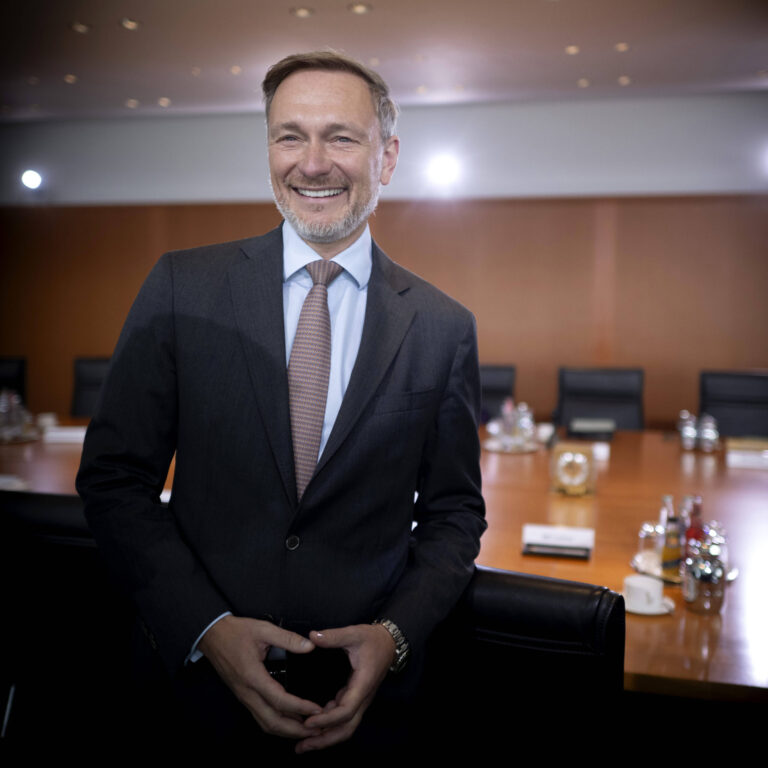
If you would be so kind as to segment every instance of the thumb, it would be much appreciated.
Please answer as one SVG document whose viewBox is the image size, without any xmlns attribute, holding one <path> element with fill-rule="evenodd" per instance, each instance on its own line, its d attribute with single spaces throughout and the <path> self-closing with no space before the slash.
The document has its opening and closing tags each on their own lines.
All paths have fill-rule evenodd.
<svg viewBox="0 0 768 768">
<path fill-rule="evenodd" d="M 269 645 L 280 648 L 292 653 L 308 653 L 314 649 L 315 645 L 311 640 L 300 635 L 271 624 L 267 624 L 260 639 Z"/>
</svg>

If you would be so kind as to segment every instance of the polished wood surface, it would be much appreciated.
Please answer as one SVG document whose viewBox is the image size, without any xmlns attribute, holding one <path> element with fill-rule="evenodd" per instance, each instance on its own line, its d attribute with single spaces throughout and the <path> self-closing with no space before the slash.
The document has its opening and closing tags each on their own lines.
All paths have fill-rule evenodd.
<svg viewBox="0 0 768 768">
<path fill-rule="evenodd" d="M 581 498 L 566 498 L 549 490 L 549 453 L 543 446 L 536 453 L 513 455 L 482 451 L 482 469 L 489 527 L 483 538 L 479 562 L 483 565 L 603 585 L 620 592 L 637 544 L 637 532 L 643 521 L 657 519 L 662 493 L 703 495 L 705 519 L 718 519 L 726 526 L 731 560 L 739 570 L 739 576 L 728 588 L 721 615 L 701 616 L 686 610 L 678 587 L 664 588 L 676 605 L 672 616 L 627 616 L 625 687 L 629 690 L 735 700 L 768 700 L 768 614 L 766 610 L 768 546 L 768 471 L 727 468 L 722 451 L 710 455 L 682 452 L 676 436 L 659 432 L 631 433 L 618 433 L 610 444 L 610 457 L 598 464 L 596 494 Z M 30 490 L 43 493 L 73 493 L 81 447 L 76 444 L 49 444 L 41 442 L 0 446 L 0 474 L 14 474 L 26 480 Z M 528 523 L 576 525 L 595 528 L 595 551 L 588 561 L 521 555 L 522 525 Z"/>
<path fill-rule="evenodd" d="M 768 194 L 719 196 L 505 199 L 382 200 L 370 222 L 373 235 L 388 254 L 468 307 L 476 315 L 481 362 L 517 365 L 516 398 L 527 402 L 540 420 L 548 419 L 556 403 L 558 366 L 641 367 L 645 370 L 645 413 L 648 426 L 671 426 L 681 408 L 698 408 L 698 375 L 701 368 L 747 369 L 768 367 L 768 258 Z M 69 413 L 73 383 L 72 366 L 75 356 L 110 356 L 130 306 L 149 270 L 164 251 L 261 234 L 279 223 L 281 217 L 272 202 L 170 205 L 0 207 L 0 250 L 3 260 L 0 287 L 0 355 L 24 355 L 28 362 L 28 406 L 32 412 Z"/>
<path fill-rule="evenodd" d="M 712 454 L 681 451 L 677 435 L 658 432 L 632 433 L 618 433 L 609 445 L 610 457 L 598 464 L 595 495 L 572 499 L 549 491 L 549 452 L 542 448 L 537 453 L 514 455 L 483 451 L 482 470 L 489 528 L 483 539 L 479 564 L 602 585 L 621 592 L 624 577 L 633 572 L 630 563 L 637 546 L 637 532 L 644 521 L 657 519 L 663 493 L 679 499 L 686 494 L 702 494 L 705 520 L 720 520 L 727 530 L 731 563 L 739 569 L 739 577 L 728 586 L 721 614 L 703 617 L 686 609 L 679 587 L 671 586 L 663 590 L 676 604 L 672 615 L 658 616 L 627 615 L 625 689 L 737 700 L 758 698 L 768 701 L 768 614 L 766 610 L 768 546 L 768 471 L 727 468 L 723 451 Z M 574 525 L 595 528 L 595 549 L 589 561 L 521 555 L 522 527 L 526 523 Z"/>
</svg>

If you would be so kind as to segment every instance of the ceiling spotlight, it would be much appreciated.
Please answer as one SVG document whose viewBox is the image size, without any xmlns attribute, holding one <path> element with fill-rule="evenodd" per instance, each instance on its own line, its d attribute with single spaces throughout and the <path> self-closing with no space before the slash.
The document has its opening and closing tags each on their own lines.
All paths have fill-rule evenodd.
<svg viewBox="0 0 768 768">
<path fill-rule="evenodd" d="M 586 88 L 590 86 L 590 81 L 586 78 L 580 78 L 577 82 L 578 87 L 581 88 Z"/>
<path fill-rule="evenodd" d="M 64 82 L 71 85 L 76 83 L 78 79 L 76 75 L 72 74 L 66 74 L 63 78 Z"/>
<path fill-rule="evenodd" d="M 123 28 L 129 31 L 137 31 L 140 25 L 139 22 L 133 19 L 126 17 L 121 19 L 120 23 Z"/>
<path fill-rule="evenodd" d="M 569 45 L 567 46 L 564 49 L 567 55 L 574 55 L 579 54 L 580 50 L 579 46 L 575 45 Z"/>
<path fill-rule="evenodd" d="M 631 80 L 629 76 L 623 75 L 618 78 L 618 81 L 619 85 L 623 86 L 627 86 L 631 84 Z"/>
<path fill-rule="evenodd" d="M 236 75 L 238 75 L 242 73 L 242 68 L 238 65 L 233 65 L 230 69 L 231 74 Z"/>
<path fill-rule="evenodd" d="M 377 57 L 371 57 L 368 62 L 370 66 L 375 67 L 379 66 L 381 60 Z"/>
<path fill-rule="evenodd" d="M 193 66 L 191 70 L 191 74 L 195 77 L 199 77 L 201 75 L 202 71 L 201 67 L 197 66 Z"/>
<path fill-rule="evenodd" d="M 305 7 L 299 7 L 295 8 L 291 8 L 290 11 L 291 14 L 299 18 L 307 18 L 313 15 L 315 11 L 311 8 Z"/>
<path fill-rule="evenodd" d="M 416 91 L 417 93 L 422 95 L 427 93 L 429 91 L 428 90 L 427 86 L 423 85 L 419 85 L 418 87 L 417 85 Z"/>
<path fill-rule="evenodd" d="M 371 11 L 373 7 L 369 4 L 360 2 L 350 3 L 347 7 L 349 11 L 355 14 L 362 15 L 367 13 Z"/>
<path fill-rule="evenodd" d="M 36 189 L 42 184 L 42 176 L 37 171 L 29 169 L 23 172 L 21 176 L 21 181 L 24 186 L 30 189 Z"/>
<path fill-rule="evenodd" d="M 72 22 L 71 29 L 78 34 L 87 34 L 90 30 L 90 26 L 87 24 L 78 21 Z"/>
<path fill-rule="evenodd" d="M 629 46 L 628 43 L 624 42 L 620 42 L 614 45 L 614 47 L 617 52 L 625 52 L 629 50 Z"/>
<path fill-rule="evenodd" d="M 130 109 L 136 109 L 139 105 L 140 101 L 134 98 L 129 98 L 124 101 L 124 106 Z"/>
<path fill-rule="evenodd" d="M 165 108 L 166 108 L 170 106 L 171 102 L 170 98 L 166 97 L 159 97 L 157 101 L 157 103 L 160 107 Z"/>
</svg>

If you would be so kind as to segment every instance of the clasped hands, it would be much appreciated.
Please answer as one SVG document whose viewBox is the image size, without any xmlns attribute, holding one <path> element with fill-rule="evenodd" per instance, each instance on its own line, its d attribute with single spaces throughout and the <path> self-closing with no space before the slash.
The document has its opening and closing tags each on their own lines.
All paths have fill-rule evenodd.
<svg viewBox="0 0 768 768">
<path fill-rule="evenodd" d="M 219 675 L 249 711 L 262 729 L 267 733 L 297 740 L 296 753 L 325 748 L 349 739 L 357 728 L 393 660 L 395 644 L 387 629 L 380 625 L 355 625 L 310 633 L 309 639 L 265 621 L 232 616 L 227 616 L 211 627 L 200 641 L 199 648 L 210 661 Z M 283 649 L 290 653 L 307 654 L 317 648 L 341 648 L 346 652 L 352 670 L 346 685 L 324 706 L 288 693 L 269 673 L 264 662 L 271 646 Z"/>
</svg>

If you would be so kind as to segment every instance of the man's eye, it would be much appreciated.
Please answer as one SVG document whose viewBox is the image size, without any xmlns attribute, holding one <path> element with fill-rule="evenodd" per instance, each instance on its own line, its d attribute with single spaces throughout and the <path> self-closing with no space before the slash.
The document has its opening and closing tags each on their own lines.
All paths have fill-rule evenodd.
<svg viewBox="0 0 768 768">
<path fill-rule="evenodd" d="M 341 143 L 353 143 L 353 139 L 347 136 L 337 136 L 335 139 L 336 142 Z"/>
</svg>

